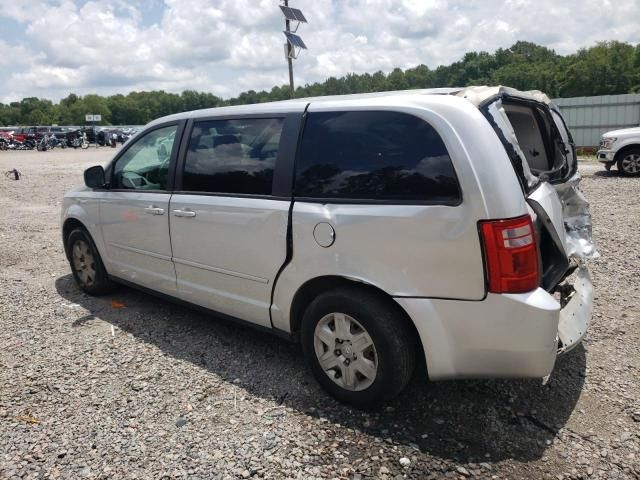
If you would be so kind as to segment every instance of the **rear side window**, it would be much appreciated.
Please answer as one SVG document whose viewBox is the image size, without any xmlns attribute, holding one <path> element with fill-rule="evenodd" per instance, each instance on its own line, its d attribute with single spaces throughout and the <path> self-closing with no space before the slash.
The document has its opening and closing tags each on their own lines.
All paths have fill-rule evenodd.
<svg viewBox="0 0 640 480">
<path fill-rule="evenodd" d="M 278 118 L 212 120 L 195 123 L 190 140 L 183 173 L 182 190 L 187 191 L 236 194 L 271 195 L 275 164 L 278 151 L 283 120 Z"/>
<path fill-rule="evenodd" d="M 458 204 L 461 198 L 459 186 L 451 160 L 442 139 L 431 125 L 412 115 L 397 112 L 381 111 L 344 112 L 310 113 L 307 118 L 300 150 L 297 160 L 295 190 L 296 195 L 304 197 L 402 201 L 417 201 L 441 204 Z"/>
</svg>

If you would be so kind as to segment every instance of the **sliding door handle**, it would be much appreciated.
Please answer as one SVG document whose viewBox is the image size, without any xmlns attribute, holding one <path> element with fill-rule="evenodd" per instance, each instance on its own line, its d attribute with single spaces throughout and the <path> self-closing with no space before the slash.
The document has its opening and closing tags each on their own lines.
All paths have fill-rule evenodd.
<svg viewBox="0 0 640 480">
<path fill-rule="evenodd" d="M 177 210 L 173 210 L 173 212 L 174 216 L 179 217 L 194 217 L 196 216 L 196 212 L 192 210 L 188 209 L 175 209 Z"/>
<path fill-rule="evenodd" d="M 144 208 L 145 213 L 155 215 L 163 215 L 166 211 L 162 208 L 157 207 L 153 205 L 147 206 L 149 207 Z"/>
</svg>

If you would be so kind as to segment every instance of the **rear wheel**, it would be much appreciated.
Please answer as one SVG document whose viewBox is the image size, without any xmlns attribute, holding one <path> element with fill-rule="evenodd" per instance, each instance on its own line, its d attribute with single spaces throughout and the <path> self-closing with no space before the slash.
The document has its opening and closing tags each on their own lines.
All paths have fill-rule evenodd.
<svg viewBox="0 0 640 480">
<path fill-rule="evenodd" d="M 394 305 L 378 294 L 356 288 L 344 288 L 323 293 L 312 302 L 305 312 L 302 323 L 301 338 L 304 352 L 311 369 L 321 386 L 338 400 L 359 407 L 368 407 L 393 398 L 403 390 L 411 378 L 415 367 L 416 351 L 414 339 L 406 320 Z"/>
<path fill-rule="evenodd" d="M 115 285 L 109 278 L 100 256 L 88 232 L 80 227 L 72 231 L 67 238 L 66 246 L 72 272 L 75 280 L 79 287 L 86 293 L 90 295 L 101 295 L 114 291 Z"/>
<path fill-rule="evenodd" d="M 617 165 L 618 169 L 623 175 L 632 176 L 636 176 L 640 175 L 640 148 L 634 148 L 626 150 L 622 153 L 617 161 Z"/>
</svg>

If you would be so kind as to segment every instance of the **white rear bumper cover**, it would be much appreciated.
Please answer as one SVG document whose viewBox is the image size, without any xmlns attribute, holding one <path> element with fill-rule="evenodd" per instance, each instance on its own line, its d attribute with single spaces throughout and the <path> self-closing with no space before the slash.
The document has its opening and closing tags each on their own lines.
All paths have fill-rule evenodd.
<svg viewBox="0 0 640 480">
<path fill-rule="evenodd" d="M 592 283 L 588 269 L 583 265 L 577 270 L 576 277 L 573 287 L 575 291 L 573 295 L 566 304 L 560 311 L 558 330 L 559 338 L 561 342 L 559 350 L 559 353 L 564 353 L 571 350 L 580 343 L 584 336 L 591 321 L 592 315 L 593 291 Z"/>
<path fill-rule="evenodd" d="M 557 354 L 574 348 L 583 337 L 590 322 L 592 302 L 592 287 L 587 268 L 582 266 L 578 271 L 574 294 L 562 309 L 554 297 L 541 288 L 525 294 L 488 294 L 484 301 L 468 301 L 416 298 L 395 298 L 414 321 L 424 348 L 429 376 L 434 381 L 454 378 L 545 377 L 551 373 Z"/>
</svg>

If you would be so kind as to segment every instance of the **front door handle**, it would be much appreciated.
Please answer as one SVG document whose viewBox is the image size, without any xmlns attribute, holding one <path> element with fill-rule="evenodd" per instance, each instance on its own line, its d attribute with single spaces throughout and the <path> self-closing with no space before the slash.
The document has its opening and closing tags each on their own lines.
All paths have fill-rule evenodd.
<svg viewBox="0 0 640 480">
<path fill-rule="evenodd" d="M 149 207 L 144 208 L 145 213 L 155 215 L 163 215 L 166 211 L 162 208 L 157 207 L 154 205 L 147 206 Z"/>
<path fill-rule="evenodd" d="M 189 209 L 183 209 L 185 210 L 177 209 L 173 210 L 173 214 L 177 217 L 194 217 L 196 216 L 196 212 Z"/>
</svg>

